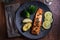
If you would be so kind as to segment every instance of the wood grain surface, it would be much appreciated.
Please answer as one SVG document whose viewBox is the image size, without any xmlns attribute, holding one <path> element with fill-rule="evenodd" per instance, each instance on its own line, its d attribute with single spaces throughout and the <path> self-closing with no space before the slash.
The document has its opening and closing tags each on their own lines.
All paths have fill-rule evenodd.
<svg viewBox="0 0 60 40">
<path fill-rule="evenodd" d="M 44 37 L 40 39 L 37 40 L 60 40 L 60 0 L 54 0 L 52 4 L 49 8 L 51 9 L 53 13 L 54 21 L 51 31 Z M 28 39 L 22 36 L 21 37 L 9 38 L 7 36 L 6 23 L 5 15 L 4 8 L 4 3 L 0 3 L 0 40 L 26 40 Z M 23 3 L 25 1 L 23 0 L 21 1 L 20 2 L 21 3 Z M 20 1 L 18 0 L 18 2 Z M 28 40 L 30 40 L 29 38 Z"/>
</svg>

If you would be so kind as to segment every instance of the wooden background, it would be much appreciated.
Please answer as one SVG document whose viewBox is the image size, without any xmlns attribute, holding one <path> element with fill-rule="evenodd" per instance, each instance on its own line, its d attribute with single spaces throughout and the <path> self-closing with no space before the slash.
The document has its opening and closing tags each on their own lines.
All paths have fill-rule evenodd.
<svg viewBox="0 0 60 40">
<path fill-rule="evenodd" d="M 54 21 L 53 26 L 50 32 L 44 37 L 40 39 L 37 40 L 60 40 L 60 1 L 58 0 L 54 0 L 53 4 L 50 6 L 51 9 L 54 14 L 53 17 L 54 15 Z M 7 38 L 7 34 L 6 25 L 5 15 L 4 8 L 4 3 L 1 3 L 0 1 L 0 40 L 27 40 L 27 38 L 23 37 L 19 37 L 11 38 Z M 22 3 L 26 1 L 24 0 L 19 0 L 21 1 L 18 0 L 16 1 Z M 30 40 L 29 38 L 28 40 Z"/>
</svg>

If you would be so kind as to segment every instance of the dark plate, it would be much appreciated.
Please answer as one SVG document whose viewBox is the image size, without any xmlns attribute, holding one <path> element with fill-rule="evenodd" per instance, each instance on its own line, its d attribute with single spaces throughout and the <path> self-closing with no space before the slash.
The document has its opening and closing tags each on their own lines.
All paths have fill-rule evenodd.
<svg viewBox="0 0 60 40">
<path fill-rule="evenodd" d="M 23 10 L 27 8 L 31 5 L 34 5 L 38 7 L 43 9 L 45 13 L 45 11 L 50 11 L 50 10 L 47 5 L 44 4 L 40 2 L 36 1 L 31 1 L 33 2 L 28 2 L 20 6 L 16 13 L 16 22 L 15 20 L 16 26 L 17 28 L 22 35 L 28 38 L 32 39 L 36 39 L 41 38 L 47 35 L 48 33 L 51 29 L 51 28 L 47 30 L 41 30 L 40 34 L 38 35 L 34 35 L 30 33 L 30 30 L 26 31 L 28 32 L 23 32 L 22 29 L 22 23 L 20 22 L 24 19 L 20 16 L 20 14 Z M 32 14 L 31 17 L 32 21 L 34 17 L 34 14 Z M 44 19 L 43 18 L 43 20 L 44 20 Z"/>
</svg>

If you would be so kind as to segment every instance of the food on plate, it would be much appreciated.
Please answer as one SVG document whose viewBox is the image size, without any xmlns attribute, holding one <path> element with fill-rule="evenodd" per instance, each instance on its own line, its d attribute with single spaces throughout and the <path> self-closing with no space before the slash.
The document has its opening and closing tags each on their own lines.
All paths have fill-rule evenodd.
<svg viewBox="0 0 60 40">
<path fill-rule="evenodd" d="M 53 22 L 52 13 L 49 11 L 47 11 L 47 13 L 46 11 L 44 15 L 45 19 L 44 17 L 43 28 L 46 29 L 50 29 L 51 27 L 51 23 Z"/>
<path fill-rule="evenodd" d="M 30 14 L 27 10 L 23 10 L 21 14 L 20 13 L 21 17 L 27 18 L 30 18 Z"/>
<path fill-rule="evenodd" d="M 51 25 L 51 23 L 47 21 L 44 21 L 43 24 L 43 28 L 46 29 L 50 29 Z"/>
<path fill-rule="evenodd" d="M 31 5 L 30 5 L 28 9 L 28 12 L 31 14 L 35 13 L 36 9 L 37 11 L 37 6 Z"/>
<path fill-rule="evenodd" d="M 32 34 L 34 34 L 38 35 L 40 33 L 40 29 L 42 25 L 42 19 L 43 9 L 39 8 L 36 13 L 34 20 L 34 22 L 32 28 Z"/>
<path fill-rule="evenodd" d="M 31 23 L 27 23 L 23 25 L 23 31 L 27 31 L 31 28 L 32 24 Z"/>
<path fill-rule="evenodd" d="M 25 18 L 23 21 L 23 23 L 32 23 L 32 20 L 28 18 Z"/>
<path fill-rule="evenodd" d="M 45 12 L 44 17 L 45 15 L 45 19 L 43 20 L 48 21 L 52 23 L 53 22 L 52 13 L 50 11 L 46 11 L 48 12 Z"/>
<path fill-rule="evenodd" d="M 45 16 L 44 14 L 45 18 L 48 17 L 52 17 L 52 13 L 49 11 L 45 12 Z"/>
<path fill-rule="evenodd" d="M 28 31 L 32 25 L 32 20 L 28 18 L 25 18 L 23 21 L 23 23 L 25 23 L 23 26 L 23 31 Z"/>
<path fill-rule="evenodd" d="M 53 22 L 53 18 L 45 18 L 44 20 L 49 22 L 52 23 Z"/>
<path fill-rule="evenodd" d="M 41 28 L 41 26 L 43 30 L 46 29 L 50 29 L 51 27 L 51 23 L 53 22 L 52 13 L 49 11 L 47 11 L 44 13 L 43 9 L 36 7 L 38 6 L 30 5 L 28 8 L 28 9 L 23 10 L 21 14 L 20 15 L 26 19 L 22 19 L 24 20 L 22 21 L 24 25 L 23 25 L 22 29 L 24 32 L 28 31 L 31 27 L 32 25 L 31 33 L 37 35 L 40 33 Z M 31 15 L 36 12 L 35 17 L 34 15 L 33 26 L 32 24 L 32 20 L 30 19 L 30 15 Z M 43 12 L 44 14 L 44 20 L 42 24 Z"/>
<path fill-rule="evenodd" d="M 37 6 L 31 5 L 30 5 L 28 9 L 24 9 L 20 15 L 22 17 L 26 18 L 30 18 L 30 14 L 36 13 L 34 12 L 37 10 Z"/>
</svg>

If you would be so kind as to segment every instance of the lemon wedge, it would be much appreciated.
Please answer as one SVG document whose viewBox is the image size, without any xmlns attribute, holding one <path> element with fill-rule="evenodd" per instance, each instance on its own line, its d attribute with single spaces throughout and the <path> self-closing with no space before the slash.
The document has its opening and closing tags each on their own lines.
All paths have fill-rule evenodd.
<svg viewBox="0 0 60 40">
<path fill-rule="evenodd" d="M 32 23 L 32 20 L 28 18 L 25 18 L 23 21 L 23 23 Z"/>
<path fill-rule="evenodd" d="M 32 25 L 31 23 L 26 23 L 23 27 L 23 31 L 28 31 Z"/>
</svg>

